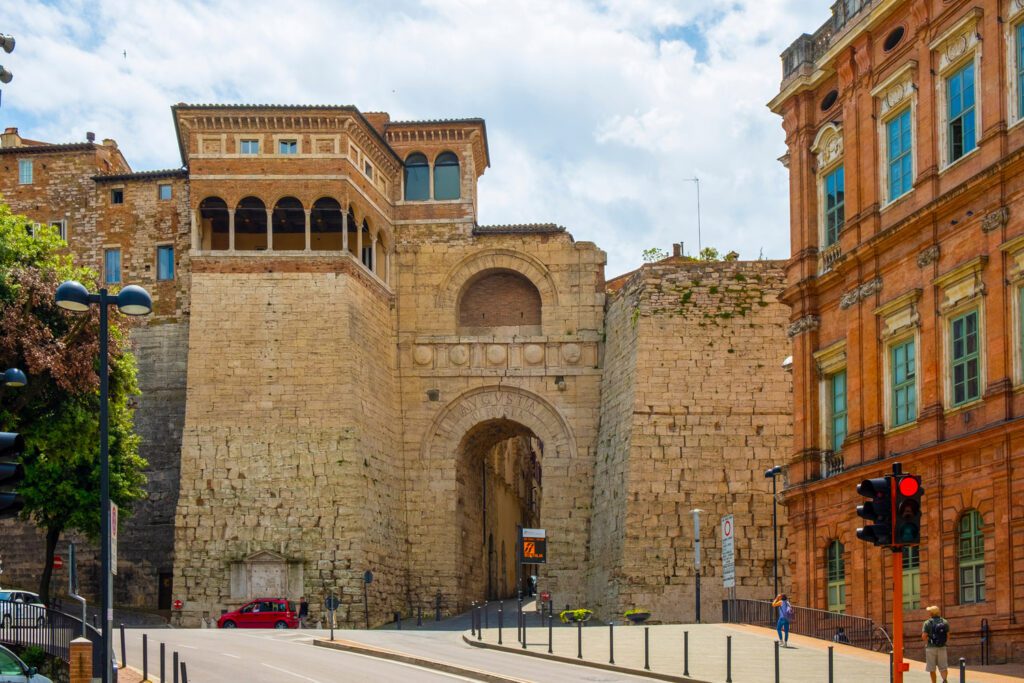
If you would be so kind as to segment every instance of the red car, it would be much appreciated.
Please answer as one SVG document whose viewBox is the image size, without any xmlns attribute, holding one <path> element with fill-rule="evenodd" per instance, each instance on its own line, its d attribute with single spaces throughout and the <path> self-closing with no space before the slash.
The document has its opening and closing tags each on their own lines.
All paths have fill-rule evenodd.
<svg viewBox="0 0 1024 683">
<path fill-rule="evenodd" d="M 298 628 L 299 622 L 292 603 L 282 598 L 260 598 L 252 601 L 237 610 L 225 613 L 217 621 L 218 628 Z"/>
</svg>

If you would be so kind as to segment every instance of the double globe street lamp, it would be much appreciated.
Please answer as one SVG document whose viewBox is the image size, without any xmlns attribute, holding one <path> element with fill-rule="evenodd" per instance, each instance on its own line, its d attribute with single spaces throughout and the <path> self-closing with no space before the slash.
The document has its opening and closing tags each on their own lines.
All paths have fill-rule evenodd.
<svg viewBox="0 0 1024 683">
<path fill-rule="evenodd" d="M 108 355 L 108 307 L 115 304 L 122 314 L 134 316 L 148 315 L 152 310 L 152 300 L 147 290 L 135 285 L 128 285 L 115 295 L 109 295 L 105 288 L 101 288 L 98 293 L 92 294 L 79 282 L 71 280 L 63 282 L 57 289 L 55 297 L 58 307 L 74 312 L 87 312 L 94 303 L 99 305 L 100 442 L 101 548 L 101 569 L 103 578 L 101 586 L 101 604 L 103 627 L 103 683 L 113 682 L 112 661 L 112 624 L 113 620 L 112 593 L 111 504 L 109 486 L 108 417 L 108 388 L 109 378 Z"/>
</svg>

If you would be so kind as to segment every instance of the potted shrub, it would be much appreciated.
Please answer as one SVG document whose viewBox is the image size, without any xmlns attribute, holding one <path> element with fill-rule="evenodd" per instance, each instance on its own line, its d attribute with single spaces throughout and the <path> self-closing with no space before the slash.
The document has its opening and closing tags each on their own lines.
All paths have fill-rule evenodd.
<svg viewBox="0 0 1024 683">
<path fill-rule="evenodd" d="M 560 612 L 560 619 L 562 623 L 566 623 L 585 622 L 590 620 L 593 614 L 591 610 L 583 608 L 578 609 L 568 609 Z"/>
<path fill-rule="evenodd" d="M 624 615 L 629 621 L 635 624 L 639 624 L 644 622 L 651 616 L 651 612 L 649 610 L 640 608 L 634 608 L 625 612 Z"/>
</svg>

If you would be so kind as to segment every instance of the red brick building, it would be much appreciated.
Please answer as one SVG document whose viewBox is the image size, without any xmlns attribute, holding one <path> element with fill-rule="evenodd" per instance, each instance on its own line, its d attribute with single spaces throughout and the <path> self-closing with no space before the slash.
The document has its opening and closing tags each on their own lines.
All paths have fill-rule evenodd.
<svg viewBox="0 0 1024 683">
<path fill-rule="evenodd" d="M 867 616 L 891 626 L 891 555 L 856 539 L 857 482 L 890 471 L 893 461 L 924 477 L 924 518 L 920 550 L 904 560 L 904 597 L 910 648 L 921 647 L 916 636 L 927 605 L 938 604 L 951 621 L 953 653 L 977 660 L 983 620 L 990 627 L 992 660 L 1024 659 L 1024 496 L 1024 318 L 1024 3 L 1019 0 L 843 0 L 833 5 L 833 16 L 812 35 L 802 35 L 783 54 L 783 82 L 770 108 L 782 117 L 788 151 L 782 160 L 790 171 L 792 253 L 784 299 L 792 306 L 795 448 L 787 467 L 791 596 L 803 605 Z"/>
</svg>

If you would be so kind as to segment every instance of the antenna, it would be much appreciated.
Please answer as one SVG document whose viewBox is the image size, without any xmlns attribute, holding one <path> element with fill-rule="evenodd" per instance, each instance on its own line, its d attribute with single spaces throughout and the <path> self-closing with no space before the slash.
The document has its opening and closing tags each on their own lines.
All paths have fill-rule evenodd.
<svg viewBox="0 0 1024 683">
<path fill-rule="evenodd" d="M 697 193 L 697 218 L 698 240 L 698 258 L 700 258 L 700 254 L 702 250 L 701 233 L 701 220 L 700 197 L 700 178 L 696 177 L 682 179 L 686 182 L 695 182 Z"/>
</svg>

